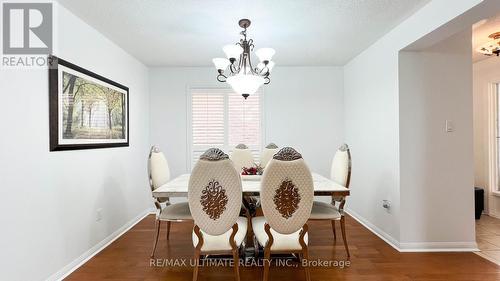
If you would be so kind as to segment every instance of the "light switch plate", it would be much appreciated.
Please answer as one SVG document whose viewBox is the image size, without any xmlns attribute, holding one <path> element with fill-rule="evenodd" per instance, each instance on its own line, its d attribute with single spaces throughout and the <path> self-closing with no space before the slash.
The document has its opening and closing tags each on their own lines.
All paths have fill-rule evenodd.
<svg viewBox="0 0 500 281">
<path fill-rule="evenodd" d="M 454 130 L 454 125 L 452 121 L 450 120 L 446 120 L 445 123 L 445 131 L 448 132 L 453 132 Z"/>
<path fill-rule="evenodd" d="M 96 222 L 98 222 L 102 220 L 102 208 L 98 208 L 96 211 Z"/>
</svg>

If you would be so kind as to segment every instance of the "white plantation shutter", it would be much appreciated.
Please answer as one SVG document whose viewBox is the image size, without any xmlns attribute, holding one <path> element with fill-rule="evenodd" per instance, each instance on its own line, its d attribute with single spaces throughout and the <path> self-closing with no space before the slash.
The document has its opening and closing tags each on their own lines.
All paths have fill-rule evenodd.
<svg viewBox="0 0 500 281">
<path fill-rule="evenodd" d="M 241 143 L 251 146 L 259 146 L 261 137 L 260 132 L 260 114 L 259 95 L 255 94 L 248 97 L 247 100 L 243 99 L 241 95 L 233 93 L 229 93 L 228 96 L 228 119 L 229 141 L 229 146 L 235 146 Z"/>
<path fill-rule="evenodd" d="M 220 94 L 202 94 L 193 94 L 192 99 L 192 129 L 193 145 L 224 145 L 225 132 L 224 107 L 224 95 Z"/>
<path fill-rule="evenodd" d="M 223 94 L 208 93 L 204 92 L 192 93 L 191 108 L 191 134 L 192 138 L 191 149 L 192 167 L 201 154 L 207 149 L 211 147 L 217 147 L 222 148 L 225 143 L 225 95 Z"/>
<path fill-rule="evenodd" d="M 190 147 L 191 167 L 193 167 L 201 154 L 207 149 L 213 147 L 221 148 L 225 152 L 229 154 L 236 145 L 242 143 L 248 145 L 254 154 L 254 159 L 257 161 L 260 152 L 261 144 L 261 106 L 260 95 L 257 93 L 251 96 L 246 100 L 240 95 L 226 89 L 212 90 L 193 90 L 191 100 L 191 142 Z"/>
</svg>

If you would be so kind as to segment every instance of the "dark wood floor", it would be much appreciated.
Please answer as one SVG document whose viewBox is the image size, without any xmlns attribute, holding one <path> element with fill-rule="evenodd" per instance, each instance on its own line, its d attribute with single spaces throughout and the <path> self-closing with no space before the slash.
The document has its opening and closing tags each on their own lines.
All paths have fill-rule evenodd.
<svg viewBox="0 0 500 281">
<path fill-rule="evenodd" d="M 347 229 L 351 254 L 350 267 L 345 268 L 329 267 L 311 268 L 311 280 L 398 280 L 500 280 L 500 267 L 473 253 L 400 253 L 384 242 L 351 218 L 347 218 Z M 192 268 L 188 266 L 151 267 L 149 255 L 152 248 L 154 218 L 151 214 L 68 277 L 66 280 L 192 280 Z M 337 237 L 337 243 L 334 242 L 329 222 L 309 222 L 310 259 L 333 260 L 345 260 L 345 252 L 340 237 Z M 191 259 L 193 252 L 191 237 L 192 223 L 177 223 L 172 225 L 170 241 L 166 240 L 164 227 L 162 231 L 156 256 L 160 259 L 182 258 Z M 304 280 L 304 272 L 300 268 L 286 267 L 271 267 L 270 280 Z M 205 267 L 200 270 L 199 280 L 233 280 L 233 272 L 231 268 Z M 262 280 L 262 267 L 243 267 L 241 271 L 241 280 Z"/>
</svg>

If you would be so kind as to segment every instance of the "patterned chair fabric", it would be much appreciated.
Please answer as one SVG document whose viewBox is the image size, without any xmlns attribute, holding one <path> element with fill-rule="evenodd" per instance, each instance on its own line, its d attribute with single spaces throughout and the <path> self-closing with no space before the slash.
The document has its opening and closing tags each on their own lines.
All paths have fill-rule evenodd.
<svg viewBox="0 0 500 281">
<path fill-rule="evenodd" d="M 254 166 L 254 159 L 251 151 L 247 146 L 243 144 L 238 144 L 232 152 L 230 158 L 232 160 L 234 167 L 239 174 L 241 174 L 243 168 L 246 167 L 250 167 Z"/>
<path fill-rule="evenodd" d="M 278 146 L 277 146 L 273 143 L 271 143 L 265 147 L 262 151 L 260 157 L 260 165 L 264 168 L 273 157 L 279 150 Z"/>
<path fill-rule="evenodd" d="M 188 200 L 191 213 L 195 223 L 206 234 L 215 236 L 226 233 L 237 221 L 240 212 L 242 199 L 242 189 L 240 175 L 235 169 L 231 160 L 219 149 L 212 148 L 208 150 L 202 155 L 194 168 L 190 177 L 188 188 Z"/>
<path fill-rule="evenodd" d="M 263 174 L 261 189 L 261 204 L 265 218 L 272 229 L 281 234 L 291 234 L 300 230 L 307 221 L 310 215 L 313 202 L 314 192 L 313 181 L 311 173 L 301 155 L 292 148 L 287 147 L 280 150 L 269 163 Z"/>
<path fill-rule="evenodd" d="M 350 152 L 349 148 L 347 144 L 343 144 L 336 152 L 332 161 L 331 174 L 331 179 L 339 184 L 343 186 L 348 187 L 351 167 L 351 161 Z"/>
</svg>

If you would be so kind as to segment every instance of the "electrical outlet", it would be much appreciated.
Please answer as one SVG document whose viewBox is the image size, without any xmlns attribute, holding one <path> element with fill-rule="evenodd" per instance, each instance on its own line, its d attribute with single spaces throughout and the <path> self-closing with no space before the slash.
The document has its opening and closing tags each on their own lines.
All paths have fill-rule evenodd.
<svg viewBox="0 0 500 281">
<path fill-rule="evenodd" d="M 102 208 L 100 208 L 96 210 L 96 221 L 98 222 L 102 220 Z"/>
<path fill-rule="evenodd" d="M 382 203 L 383 208 L 388 209 L 386 210 L 390 210 L 391 204 L 392 203 L 388 200 L 383 200 L 383 205 Z"/>
</svg>

